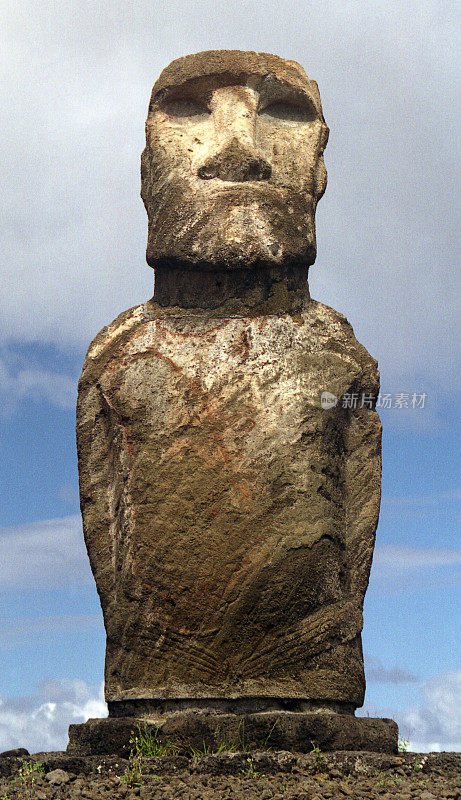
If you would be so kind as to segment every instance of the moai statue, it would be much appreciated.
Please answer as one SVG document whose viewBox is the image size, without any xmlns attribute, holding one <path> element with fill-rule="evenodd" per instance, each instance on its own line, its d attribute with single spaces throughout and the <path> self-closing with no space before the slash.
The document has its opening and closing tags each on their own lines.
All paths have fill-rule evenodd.
<svg viewBox="0 0 461 800">
<path fill-rule="evenodd" d="M 142 194 L 148 217 L 147 263 L 155 270 L 154 298 L 124 313 L 99 333 L 89 348 L 79 386 L 77 435 L 81 502 L 85 540 L 102 607 L 107 635 L 105 686 L 110 718 L 147 719 L 174 733 L 238 730 L 243 719 L 256 745 L 271 729 L 274 745 L 310 750 L 317 734 L 312 725 L 323 725 L 322 746 L 394 750 L 397 741 L 394 722 L 355 719 L 354 710 L 363 703 L 365 685 L 361 641 L 363 599 L 368 582 L 380 503 L 380 422 L 374 407 L 378 389 L 377 363 L 357 341 L 345 317 L 309 297 L 307 274 L 316 254 L 314 212 L 327 184 L 323 155 L 328 137 L 317 86 L 297 63 L 268 54 L 214 50 L 179 58 L 163 71 L 153 89 L 146 126 L 146 146 L 141 160 Z M 329 724 L 335 731 L 330 739 L 324 733 Z"/>
</svg>

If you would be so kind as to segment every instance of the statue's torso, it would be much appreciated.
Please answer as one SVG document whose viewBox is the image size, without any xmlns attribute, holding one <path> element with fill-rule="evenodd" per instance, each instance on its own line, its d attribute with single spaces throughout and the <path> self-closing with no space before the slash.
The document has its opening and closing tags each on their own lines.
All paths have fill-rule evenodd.
<svg viewBox="0 0 461 800">
<path fill-rule="evenodd" d="M 377 394 L 377 365 L 355 338 L 348 323 L 337 313 L 313 301 L 303 315 L 224 319 L 168 314 L 148 304 L 127 312 L 98 336 L 88 352 L 79 389 L 78 437 L 80 478 L 86 540 L 104 610 L 107 631 L 106 690 L 110 700 L 131 697 L 262 695 L 326 697 L 339 669 L 351 674 L 343 679 L 344 699 L 359 703 L 363 681 L 360 646 L 361 604 L 367 582 L 379 503 L 379 419 L 370 408 L 344 409 L 341 399 L 346 393 Z M 325 411 L 319 401 L 324 390 L 340 398 L 337 406 Z M 353 482 L 356 471 L 361 471 L 361 483 Z"/>
</svg>

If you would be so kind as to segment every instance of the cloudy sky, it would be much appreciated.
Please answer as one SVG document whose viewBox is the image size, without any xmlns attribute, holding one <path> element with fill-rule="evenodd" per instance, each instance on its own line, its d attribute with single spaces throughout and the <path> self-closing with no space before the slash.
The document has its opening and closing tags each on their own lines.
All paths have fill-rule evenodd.
<svg viewBox="0 0 461 800">
<path fill-rule="evenodd" d="M 360 340 L 379 361 L 383 393 L 390 395 L 391 408 L 383 408 L 383 499 L 375 559 L 365 609 L 364 645 L 368 680 L 364 713 L 394 716 L 412 749 L 461 749 L 460 593 L 459 426 L 457 231 L 457 84 L 455 5 L 451 0 L 296 0 L 181 0 L 97 0 L 5 0 L 2 4 L 2 145 L 0 345 L 1 524 L 0 535 L 0 749 L 23 745 L 32 750 L 64 748 L 68 723 L 105 713 L 101 695 L 105 632 L 83 544 L 78 509 L 74 419 L 77 380 L 88 343 L 103 325 L 152 294 L 153 275 L 145 263 L 146 219 L 139 193 L 139 163 L 147 105 L 152 84 L 163 66 L 182 54 L 213 48 L 253 49 L 298 60 L 318 83 L 331 136 L 325 156 L 330 182 L 317 214 L 318 257 L 310 276 L 311 295 L 346 314 Z"/>
</svg>

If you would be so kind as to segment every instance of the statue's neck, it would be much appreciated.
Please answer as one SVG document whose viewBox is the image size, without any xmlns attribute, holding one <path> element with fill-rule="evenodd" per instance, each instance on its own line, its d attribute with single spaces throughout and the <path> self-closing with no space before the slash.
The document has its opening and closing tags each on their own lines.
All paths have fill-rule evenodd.
<svg viewBox="0 0 461 800">
<path fill-rule="evenodd" d="M 185 309 L 222 311 L 226 314 L 269 314 L 298 313 L 309 303 L 309 290 L 307 280 L 308 266 L 283 267 L 267 266 L 241 270 L 215 271 L 195 270 L 164 266 L 155 268 L 155 289 L 153 301 L 161 307 L 179 307 Z"/>
</svg>

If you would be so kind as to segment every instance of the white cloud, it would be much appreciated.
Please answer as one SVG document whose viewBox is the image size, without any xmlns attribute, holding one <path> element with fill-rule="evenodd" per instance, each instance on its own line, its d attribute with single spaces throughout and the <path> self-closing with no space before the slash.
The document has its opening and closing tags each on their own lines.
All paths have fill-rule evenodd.
<svg viewBox="0 0 461 800">
<path fill-rule="evenodd" d="M 0 528 L 0 561 L 2 568 L 0 575 L 0 590 L 19 588 L 48 589 L 58 587 L 70 587 L 93 582 L 83 539 L 81 518 L 78 514 L 67 517 L 45 520 L 23 525 Z"/>
<path fill-rule="evenodd" d="M 401 524 L 403 520 L 413 522 L 417 520 L 422 527 L 428 530 L 433 526 L 435 521 L 440 521 L 442 515 L 451 515 L 454 521 L 461 519 L 461 509 L 460 504 L 461 492 L 458 488 L 454 487 L 443 491 L 399 495 L 393 495 L 383 494 L 381 499 L 380 516 L 380 531 L 389 526 L 395 527 L 397 523 Z M 454 531 L 454 537 L 456 537 L 456 531 Z"/>
<path fill-rule="evenodd" d="M 103 683 L 97 691 L 82 681 L 56 681 L 50 680 L 39 685 L 36 696 L 8 699 L 0 697 L 0 752 L 17 747 L 24 747 L 31 752 L 65 750 L 68 740 L 67 733 L 69 724 L 85 722 L 88 718 L 98 718 L 107 716 L 107 707 L 104 701 Z"/>
<path fill-rule="evenodd" d="M 396 665 L 390 668 L 385 667 L 378 658 L 366 655 L 365 658 L 365 669 L 367 681 L 371 681 L 383 683 L 398 684 L 415 683 L 419 681 L 418 677 L 407 670 L 401 668 Z"/>
<path fill-rule="evenodd" d="M 440 591 L 444 587 L 451 587 L 452 597 L 455 586 L 459 584 L 461 560 L 461 549 L 415 547 L 389 544 L 375 546 L 370 581 L 369 591 L 392 592 L 408 592 L 414 590 L 420 591 L 423 585 L 428 590 Z"/>
<path fill-rule="evenodd" d="M 382 509 L 384 505 L 386 511 L 395 510 L 399 515 L 403 512 L 408 511 L 413 512 L 415 508 L 419 509 L 423 507 L 433 507 L 440 508 L 441 504 L 459 503 L 461 499 L 461 490 L 456 488 L 450 490 L 421 494 L 393 495 L 383 495 L 382 500 Z"/>
<path fill-rule="evenodd" d="M 461 549 L 438 548 L 427 548 L 393 545 L 390 544 L 377 546 L 374 553 L 373 564 L 375 570 L 404 570 L 405 572 L 424 569 L 424 568 L 449 567 L 461 566 Z"/>
<path fill-rule="evenodd" d="M 461 751 L 461 671 L 457 671 L 435 677 L 422 686 L 423 702 L 420 706 L 407 709 L 403 712 L 395 715 L 401 736 L 409 741 L 409 749 L 416 752 L 444 751 Z"/>
<path fill-rule="evenodd" d="M 58 373 L 28 365 L 10 363 L 18 360 L 11 352 L 6 358 L 0 358 L 0 415 L 9 416 L 17 407 L 20 402 L 29 400 L 46 401 L 60 410 L 71 410 L 75 409 L 77 397 L 77 378 L 64 374 Z"/>
</svg>

